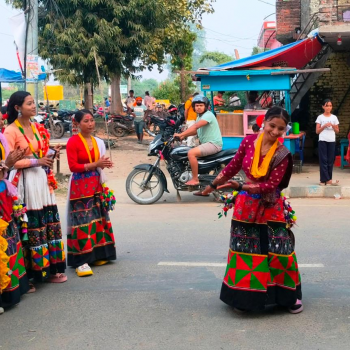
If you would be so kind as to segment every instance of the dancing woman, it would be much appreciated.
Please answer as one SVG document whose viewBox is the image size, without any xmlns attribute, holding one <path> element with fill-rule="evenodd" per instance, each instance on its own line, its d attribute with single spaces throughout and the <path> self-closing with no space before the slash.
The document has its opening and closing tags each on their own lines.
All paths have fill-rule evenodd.
<svg viewBox="0 0 350 350">
<path fill-rule="evenodd" d="M 60 219 L 53 190 L 56 185 L 50 170 L 53 164 L 53 159 L 48 156 L 48 134 L 40 132 L 40 125 L 31 122 L 31 117 L 36 116 L 36 109 L 34 99 L 28 92 L 18 91 L 11 95 L 8 106 L 8 126 L 4 132 L 10 151 L 20 148 L 26 150 L 25 158 L 16 162 L 14 168 L 10 173 L 10 180 L 17 187 L 19 199 L 26 204 L 27 209 L 28 225 L 27 234 L 21 236 L 24 252 L 25 261 L 28 277 L 37 281 L 47 281 L 55 283 L 65 282 L 68 278 L 64 273 L 66 266 Z M 58 152 L 60 147 L 55 147 Z"/>
<path fill-rule="evenodd" d="M 221 290 L 221 300 L 239 310 L 262 310 L 265 306 L 276 304 L 287 307 L 291 313 L 298 313 L 303 310 L 300 278 L 296 256 L 294 249 L 294 237 L 288 226 L 281 193 L 282 189 L 287 187 L 292 173 L 292 158 L 290 152 L 277 140 L 284 134 L 289 118 L 288 113 L 280 107 L 274 107 L 269 109 L 265 116 L 263 133 L 247 136 L 242 142 L 234 158 L 217 177 L 202 193 L 208 194 L 222 184 L 230 180 L 242 168 L 246 174 L 248 181 L 244 184 L 234 181 L 230 182 L 233 188 L 240 193 L 236 197 L 231 226 L 230 246 L 227 267 Z"/>
<path fill-rule="evenodd" d="M 104 143 L 101 139 L 93 137 L 92 134 L 95 128 L 95 122 L 93 116 L 89 110 L 80 110 L 75 114 L 74 119 L 80 129 L 80 133 L 71 137 L 68 142 L 67 147 L 67 154 L 69 166 L 73 174 L 71 178 L 68 197 L 69 203 L 67 207 L 68 211 L 67 223 L 68 229 L 67 239 L 68 253 L 68 265 L 76 268 L 76 272 L 79 277 L 88 276 L 93 274 L 92 270 L 89 264 L 102 265 L 106 264 L 109 260 L 116 260 L 116 253 L 114 236 L 108 212 L 103 204 L 103 185 L 105 181 L 102 169 L 112 167 L 112 163 L 109 158 L 105 156 L 106 151 Z"/>
</svg>

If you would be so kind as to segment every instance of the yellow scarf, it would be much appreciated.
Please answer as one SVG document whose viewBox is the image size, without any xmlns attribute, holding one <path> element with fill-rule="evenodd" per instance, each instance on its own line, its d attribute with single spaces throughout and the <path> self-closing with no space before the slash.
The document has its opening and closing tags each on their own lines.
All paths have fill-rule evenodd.
<svg viewBox="0 0 350 350">
<path fill-rule="evenodd" d="M 94 151 L 95 161 L 96 163 L 100 158 L 99 150 L 97 144 L 97 143 L 94 137 L 91 136 L 92 143 Z M 83 143 L 89 158 L 89 162 L 92 163 L 93 163 L 90 151 L 86 141 L 84 137 L 83 137 L 80 132 L 78 135 Z"/>
<path fill-rule="evenodd" d="M 278 140 L 272 145 L 265 157 L 261 165 L 259 166 L 260 155 L 261 151 L 262 142 L 264 133 L 262 133 L 259 137 L 256 143 L 255 149 L 254 156 L 251 168 L 251 174 L 254 178 L 258 178 L 266 176 L 270 163 L 275 152 L 278 146 Z"/>
</svg>

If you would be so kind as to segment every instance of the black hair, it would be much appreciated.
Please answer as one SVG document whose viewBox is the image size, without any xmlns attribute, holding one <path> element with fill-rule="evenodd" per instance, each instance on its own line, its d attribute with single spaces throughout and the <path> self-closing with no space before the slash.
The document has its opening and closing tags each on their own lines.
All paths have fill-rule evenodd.
<svg viewBox="0 0 350 350">
<path fill-rule="evenodd" d="M 278 106 L 275 106 L 271 108 L 266 112 L 264 120 L 267 121 L 271 120 L 275 118 L 282 119 L 285 123 L 287 125 L 290 119 L 290 117 L 287 111 L 284 109 Z"/>
<path fill-rule="evenodd" d="M 26 97 L 32 95 L 28 92 L 24 91 L 18 91 L 14 93 L 10 97 L 7 108 L 8 120 L 8 124 L 12 124 L 18 117 L 18 112 L 15 108 L 15 106 L 22 106 Z"/>
<path fill-rule="evenodd" d="M 93 115 L 90 110 L 84 109 L 82 109 L 75 113 L 74 118 L 74 120 L 78 123 L 80 123 L 86 114 L 88 114 L 92 116 L 93 116 Z"/>
<path fill-rule="evenodd" d="M 258 125 L 259 124 L 253 124 L 252 128 L 253 132 L 259 132 L 260 128 Z"/>
<path fill-rule="evenodd" d="M 7 112 L 7 106 L 2 106 L 1 109 L 1 114 L 6 114 Z"/>
<path fill-rule="evenodd" d="M 134 93 L 134 90 L 130 90 L 129 93 Z"/>
<path fill-rule="evenodd" d="M 146 90 L 145 95 L 149 96 L 149 91 L 147 91 Z"/>
<path fill-rule="evenodd" d="M 322 105 L 323 106 L 324 106 L 328 103 L 330 103 L 328 102 L 332 103 L 331 99 L 327 98 L 323 100 Z"/>
<path fill-rule="evenodd" d="M 224 91 L 218 91 L 218 93 L 223 94 L 226 92 Z"/>
<path fill-rule="evenodd" d="M 258 96 L 258 92 L 256 91 L 250 91 L 248 94 L 248 102 L 250 103 L 254 103 L 256 100 Z"/>
</svg>

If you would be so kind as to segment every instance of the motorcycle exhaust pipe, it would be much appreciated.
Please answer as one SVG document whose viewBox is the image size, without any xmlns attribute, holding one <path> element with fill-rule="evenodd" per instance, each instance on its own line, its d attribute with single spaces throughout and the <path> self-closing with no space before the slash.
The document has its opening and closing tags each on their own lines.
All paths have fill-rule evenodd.
<svg viewBox="0 0 350 350">
<path fill-rule="evenodd" d="M 128 127 L 123 124 L 122 124 L 118 122 L 113 122 L 112 126 L 113 124 L 113 126 L 117 126 L 123 129 L 128 130 L 129 130 Z"/>
</svg>

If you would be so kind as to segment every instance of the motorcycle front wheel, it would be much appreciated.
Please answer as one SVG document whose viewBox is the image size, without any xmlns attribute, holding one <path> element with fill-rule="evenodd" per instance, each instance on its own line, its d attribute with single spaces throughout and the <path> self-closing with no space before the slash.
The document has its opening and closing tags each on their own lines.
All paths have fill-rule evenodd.
<svg viewBox="0 0 350 350">
<path fill-rule="evenodd" d="M 54 124 L 53 128 L 54 138 L 62 138 L 64 136 L 65 132 L 65 128 L 63 124 L 64 123 L 59 122 L 55 124 Z"/>
<path fill-rule="evenodd" d="M 158 201 L 162 196 L 164 192 L 164 187 L 159 175 L 157 173 L 153 173 L 151 179 L 146 185 L 145 182 L 149 174 L 149 171 L 142 169 L 134 169 L 128 176 L 126 182 L 126 191 L 128 195 L 134 202 L 139 204 L 144 205 L 152 204 Z"/>
</svg>

